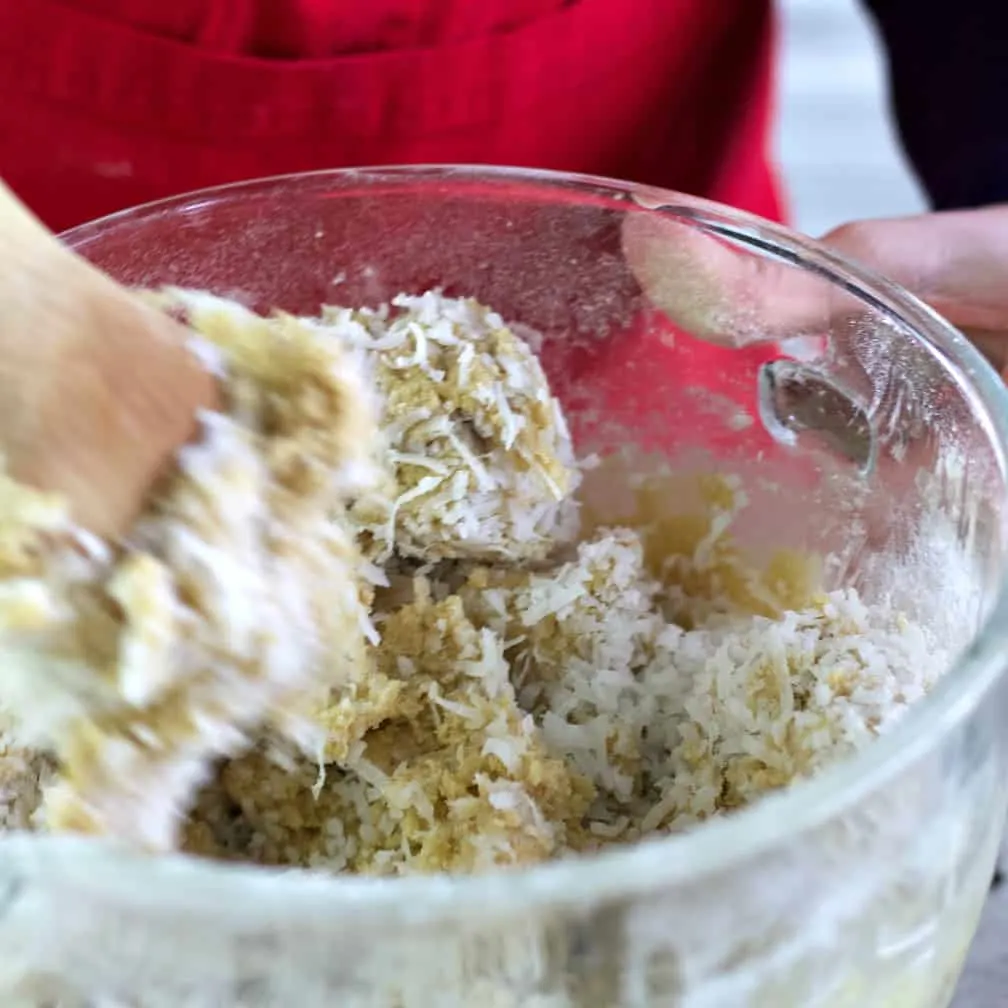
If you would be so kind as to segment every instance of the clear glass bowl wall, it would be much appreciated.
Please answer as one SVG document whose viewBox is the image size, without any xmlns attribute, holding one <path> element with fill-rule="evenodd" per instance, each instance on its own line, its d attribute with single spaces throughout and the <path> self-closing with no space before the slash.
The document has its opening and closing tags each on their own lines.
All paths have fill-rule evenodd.
<svg viewBox="0 0 1008 1008">
<path fill-rule="evenodd" d="M 423 168 L 326 173 L 264 181 L 186 196 L 86 225 L 65 236 L 71 245 L 127 284 L 196 286 L 263 307 L 310 314 L 324 303 L 371 304 L 434 287 L 473 296 L 543 335 L 541 357 L 571 418 L 579 450 L 607 454 L 630 444 L 683 468 L 699 464 L 755 477 L 739 535 L 757 551 L 768 544 L 833 554 L 832 582 L 856 584 L 868 596 L 893 589 L 961 654 L 948 676 L 892 733 L 848 764 L 701 830 L 592 858 L 480 878 L 354 879 L 221 866 L 178 858 L 152 860 L 87 840 L 22 836 L 0 837 L 0 987 L 6 1004 L 221 1008 L 227 1006 L 610 1008 L 788 1008 L 942 1008 L 947 1004 L 987 891 L 1006 807 L 1005 672 L 1008 612 L 1004 598 L 1008 397 L 994 374 L 954 331 L 903 292 L 778 227 L 687 197 L 601 180 L 505 170 Z M 632 214 L 663 218 L 728 243 L 736 253 L 799 272 L 828 309 L 804 346 L 805 362 L 764 363 L 771 352 L 720 351 L 700 365 L 700 342 L 649 304 L 626 260 L 621 231 Z M 780 334 L 773 300 L 756 296 L 744 311 L 748 336 Z M 815 408 L 841 398 L 848 412 Z"/>
</svg>

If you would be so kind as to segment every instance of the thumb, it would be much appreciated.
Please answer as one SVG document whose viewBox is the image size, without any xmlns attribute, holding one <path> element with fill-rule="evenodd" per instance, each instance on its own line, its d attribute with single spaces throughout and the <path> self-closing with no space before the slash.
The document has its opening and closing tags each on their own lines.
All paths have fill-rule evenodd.
<svg viewBox="0 0 1008 1008">
<path fill-rule="evenodd" d="M 755 255 L 684 221 L 654 213 L 629 213 L 623 221 L 623 252 L 648 299 L 674 323 L 701 339 L 729 347 L 828 330 L 832 321 L 858 313 L 858 301 L 822 277 L 782 261 Z M 821 243 L 899 283 L 967 333 L 1002 373 L 1008 369 L 1008 204 L 975 210 L 937 213 L 901 218 L 867 220 L 846 224 L 822 236 Z"/>
<path fill-rule="evenodd" d="M 622 221 L 622 245 L 625 259 L 649 301 L 674 324 L 699 339 L 722 346 L 737 347 L 825 330 L 837 307 L 838 289 L 823 278 L 777 259 L 766 258 L 731 243 L 688 221 L 650 212 L 630 212 Z"/>
</svg>

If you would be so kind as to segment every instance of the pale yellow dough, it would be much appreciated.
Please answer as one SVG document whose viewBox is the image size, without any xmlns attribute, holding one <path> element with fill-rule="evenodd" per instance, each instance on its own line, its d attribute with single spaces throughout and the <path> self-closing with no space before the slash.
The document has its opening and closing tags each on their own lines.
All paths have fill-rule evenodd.
<svg viewBox="0 0 1008 1008">
<path fill-rule="evenodd" d="M 154 849 L 339 872 L 479 871 L 531 863 L 693 826 L 783 788 L 866 745 L 928 689 L 948 661 L 922 629 L 883 605 L 867 605 L 852 591 L 821 592 L 813 559 L 781 551 L 762 567 L 752 565 L 729 532 L 746 499 L 737 481 L 708 474 L 698 481 L 700 506 L 681 513 L 668 480 L 636 480 L 633 517 L 616 526 L 578 507 L 581 473 L 562 411 L 530 346 L 487 307 L 435 293 L 396 299 L 382 310 L 329 308 L 317 319 L 265 318 L 203 293 L 168 291 L 154 297 L 198 332 L 207 361 L 219 368 L 226 409 L 203 419 L 203 439 L 183 451 L 125 542 L 102 544 L 75 527 L 61 503 L 0 478 L 0 808 L 7 826 L 110 834 Z"/>
</svg>

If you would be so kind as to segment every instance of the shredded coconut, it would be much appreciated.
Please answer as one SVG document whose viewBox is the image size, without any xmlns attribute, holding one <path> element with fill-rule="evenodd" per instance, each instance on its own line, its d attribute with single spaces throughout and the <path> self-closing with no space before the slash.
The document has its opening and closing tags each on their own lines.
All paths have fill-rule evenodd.
<svg viewBox="0 0 1008 1008">
<path fill-rule="evenodd" d="M 22 716 L 14 737 L 50 749 L 59 767 L 40 812 L 50 829 L 112 833 L 160 850 L 176 844 L 179 820 L 214 757 L 241 750 L 248 731 L 273 718 L 293 733 L 310 723 L 296 716 L 301 694 L 320 683 L 333 684 L 353 677 L 365 652 L 368 588 L 357 574 L 358 552 L 342 523 L 333 519 L 347 496 L 366 482 L 374 428 L 371 394 L 348 350 L 288 316 L 262 320 L 233 305 L 222 311 L 213 304 L 194 311 L 196 329 L 216 348 L 227 372 L 224 388 L 229 414 L 204 416 L 204 438 L 180 453 L 177 469 L 157 488 L 127 542 L 105 550 L 83 549 L 65 512 L 51 500 L 0 477 L 0 691 L 5 707 Z"/>
<path fill-rule="evenodd" d="M 329 308 L 323 314 L 323 330 L 333 338 L 366 351 L 383 404 L 384 459 L 387 476 L 382 492 L 364 496 L 353 510 L 354 520 L 380 561 L 394 554 L 421 559 L 472 558 L 513 562 L 546 557 L 571 526 L 572 494 L 579 479 L 569 431 L 536 356 L 495 313 L 468 299 L 451 299 L 433 291 L 418 297 L 398 296 L 387 311 L 368 312 Z"/>
<path fill-rule="evenodd" d="M 434 291 L 374 310 L 327 307 L 319 319 L 260 318 L 236 304 L 198 292 L 168 291 L 155 300 L 190 323 L 222 378 L 227 413 L 204 418 L 205 439 L 181 453 L 177 473 L 158 489 L 126 545 L 104 544 L 73 528 L 61 502 L 0 479 L 0 701 L 20 713 L 39 678 L 61 685 L 24 717 L 0 723 L 0 803 L 7 828 L 101 829 L 164 847 L 177 839 L 193 854 L 339 872 L 479 871 L 534 862 L 693 826 L 785 788 L 869 744 L 930 688 L 949 661 L 924 631 L 887 604 L 863 602 L 853 590 L 818 592 L 812 559 L 782 553 L 756 568 L 732 539 L 733 522 L 747 500 L 737 480 L 711 476 L 701 482 L 702 513 L 677 514 L 667 492 L 640 482 L 636 518 L 620 527 L 591 527 L 577 506 L 579 472 L 606 460 L 577 462 L 562 411 L 526 338 L 490 309 Z M 207 775 L 207 757 L 218 759 L 189 809 L 181 807 Z"/>
</svg>

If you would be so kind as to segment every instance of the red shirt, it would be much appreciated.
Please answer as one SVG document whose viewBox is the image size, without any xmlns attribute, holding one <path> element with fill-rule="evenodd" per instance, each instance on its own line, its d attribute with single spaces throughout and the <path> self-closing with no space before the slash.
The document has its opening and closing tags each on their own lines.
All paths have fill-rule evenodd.
<svg viewBox="0 0 1008 1008">
<path fill-rule="evenodd" d="M 0 4 L 0 172 L 52 228 L 59 230 L 117 209 L 182 191 L 255 176 L 340 166 L 411 162 L 501 163 L 600 173 L 704 195 L 769 216 L 779 216 L 779 201 L 766 154 L 771 105 L 772 18 L 768 0 L 230 0 L 29 0 Z"/>
<path fill-rule="evenodd" d="M 773 37 L 771 0 L 9 0 L 0 3 L 0 173 L 54 231 L 127 207 L 200 187 L 260 176 L 353 165 L 448 162 L 509 164 L 607 175 L 702 195 L 772 217 L 780 215 L 779 199 L 767 156 L 771 108 Z M 625 334 L 589 361 L 558 362 L 551 375 L 561 391 L 592 389 L 615 410 L 661 418 L 667 406 L 667 383 L 641 380 L 653 369 L 676 371 L 678 384 L 718 385 L 730 352 L 683 339 L 671 347 L 648 337 L 640 320 L 630 319 Z M 662 438 L 694 445 L 706 440 L 706 421 L 698 414 L 697 425 L 661 424 Z M 771 349 L 745 353 L 755 389 L 755 368 Z M 753 452 L 766 440 L 759 426 L 752 428 Z"/>
</svg>

